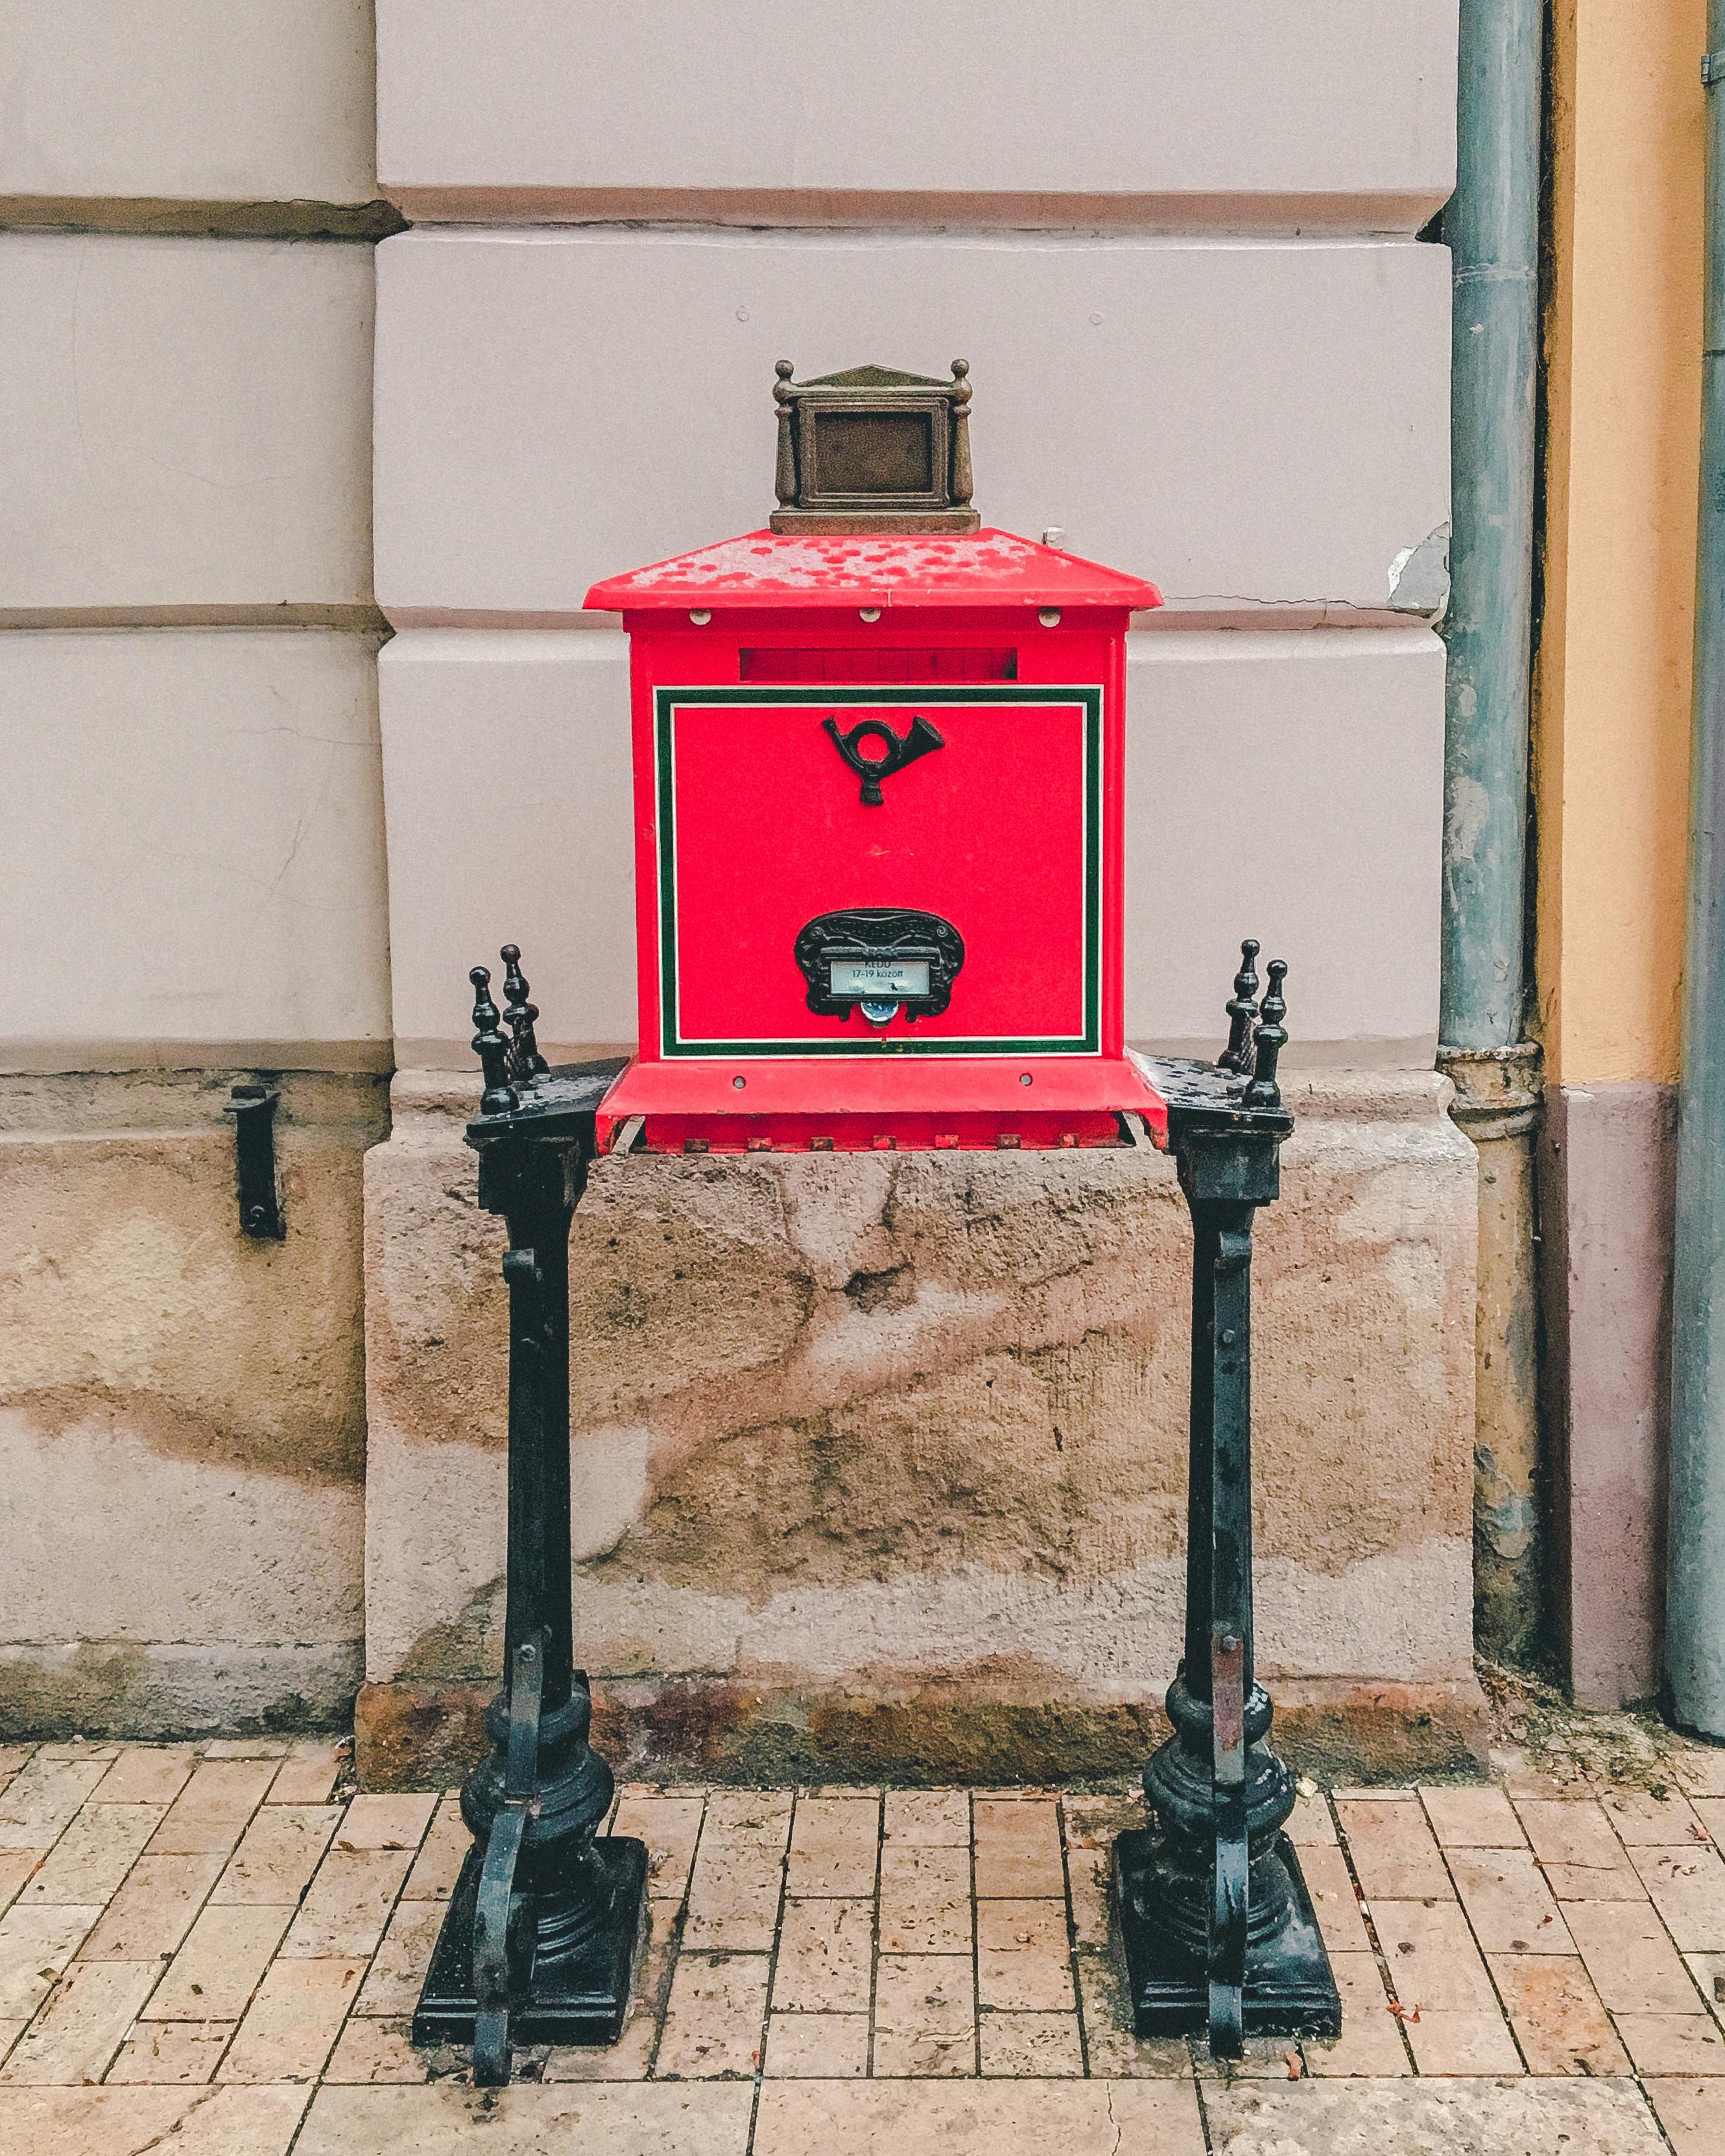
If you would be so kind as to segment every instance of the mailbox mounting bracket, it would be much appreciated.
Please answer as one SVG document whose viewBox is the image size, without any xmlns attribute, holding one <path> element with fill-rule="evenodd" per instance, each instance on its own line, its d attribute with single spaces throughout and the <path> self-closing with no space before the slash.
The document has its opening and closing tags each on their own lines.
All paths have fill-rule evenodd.
<svg viewBox="0 0 1725 2156">
<path fill-rule="evenodd" d="M 247 1235 L 259 1240 L 285 1240 L 285 1229 L 279 1194 L 274 1134 L 274 1118 L 280 1096 L 276 1089 L 255 1082 L 234 1085 L 224 1112 L 234 1116 L 239 1205 L 241 1228 Z"/>
</svg>

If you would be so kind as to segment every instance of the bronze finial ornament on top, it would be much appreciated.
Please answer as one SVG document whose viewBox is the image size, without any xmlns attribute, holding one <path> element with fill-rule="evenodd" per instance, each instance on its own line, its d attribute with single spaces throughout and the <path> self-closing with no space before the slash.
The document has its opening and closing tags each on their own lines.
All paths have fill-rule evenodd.
<svg viewBox="0 0 1725 2156">
<path fill-rule="evenodd" d="M 796 384 L 792 361 L 778 361 L 774 390 L 778 425 L 776 510 L 769 521 L 775 532 L 906 534 L 975 532 L 981 520 L 973 506 L 968 423 L 971 393 L 968 361 L 953 360 L 950 382 L 870 365 Z"/>
</svg>

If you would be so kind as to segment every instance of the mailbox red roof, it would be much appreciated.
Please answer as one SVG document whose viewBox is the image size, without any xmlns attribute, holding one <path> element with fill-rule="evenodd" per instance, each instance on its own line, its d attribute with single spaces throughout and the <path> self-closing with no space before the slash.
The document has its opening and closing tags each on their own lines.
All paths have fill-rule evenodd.
<svg viewBox="0 0 1725 2156">
<path fill-rule="evenodd" d="M 627 611 L 701 606 L 814 608 L 834 606 L 934 607 L 995 603 L 1148 609 L 1162 604 L 1160 593 L 1148 582 L 999 530 L 985 529 L 973 535 L 889 536 L 779 534 L 761 530 L 603 581 L 592 588 L 583 603 L 588 609 Z"/>
</svg>

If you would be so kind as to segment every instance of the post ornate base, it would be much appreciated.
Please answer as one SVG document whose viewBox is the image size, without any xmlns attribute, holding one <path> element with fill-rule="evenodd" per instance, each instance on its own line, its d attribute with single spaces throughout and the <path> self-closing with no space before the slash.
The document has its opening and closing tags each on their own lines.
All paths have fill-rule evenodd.
<svg viewBox="0 0 1725 2156">
<path fill-rule="evenodd" d="M 507 2031 L 511 2045 L 605 2046 L 618 2041 L 628 2009 L 632 1967 L 647 1909 L 648 1851 L 639 1839 L 616 1837 L 595 1840 L 575 1860 L 582 1876 L 562 1888 L 547 1882 L 533 1897 L 518 1897 L 511 1922 L 518 1936 L 510 1958 L 513 1990 Z M 413 2023 L 412 2039 L 415 2045 L 473 2044 L 478 2011 L 474 1977 L 475 1921 L 483 1859 L 478 1847 L 469 1852 L 439 1934 Z"/>
<path fill-rule="evenodd" d="M 475 1838 L 442 1924 L 412 2028 L 416 2043 L 472 2043 L 476 2084 L 495 2085 L 508 2078 L 511 2045 L 606 2045 L 618 2040 L 629 2004 L 632 1967 L 646 1915 L 648 1856 L 644 1842 L 626 1837 L 595 1838 L 615 1794 L 612 1770 L 590 1747 L 591 1698 L 585 1671 L 569 1671 L 569 1698 L 547 1715 L 539 1712 L 542 1636 L 517 1647 L 510 1683 L 487 1715 L 494 1749 L 468 1776 L 462 1790 L 462 1814 Z"/>
<path fill-rule="evenodd" d="M 1210 1996 L 1206 1943 L 1185 1944 L 1180 1910 L 1169 1905 L 1170 1876 L 1158 1860 L 1157 1834 L 1139 1829 L 1119 1835 L 1115 1851 L 1116 1883 L 1135 2030 L 1142 2037 L 1204 2035 L 1209 2026 Z M 1246 1941 L 1241 2015 L 1243 2035 L 1336 2036 L 1341 2033 L 1341 2003 L 1295 1851 L 1285 1835 L 1278 1835 L 1270 1851 L 1252 1868 L 1255 1893 L 1261 1883 L 1285 1912 L 1279 1924 Z"/>
</svg>

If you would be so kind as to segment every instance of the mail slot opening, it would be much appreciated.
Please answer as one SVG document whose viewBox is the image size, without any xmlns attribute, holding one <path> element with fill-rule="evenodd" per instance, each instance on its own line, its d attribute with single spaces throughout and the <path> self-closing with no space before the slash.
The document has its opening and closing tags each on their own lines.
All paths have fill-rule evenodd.
<svg viewBox="0 0 1725 2156">
<path fill-rule="evenodd" d="M 833 649 L 808 649 L 773 647 L 743 648 L 740 653 L 740 680 L 761 682 L 908 683 L 914 684 L 973 681 L 1015 681 L 1018 678 L 1018 655 L 1015 648 L 958 648 L 914 649 L 871 645 Z"/>
</svg>

